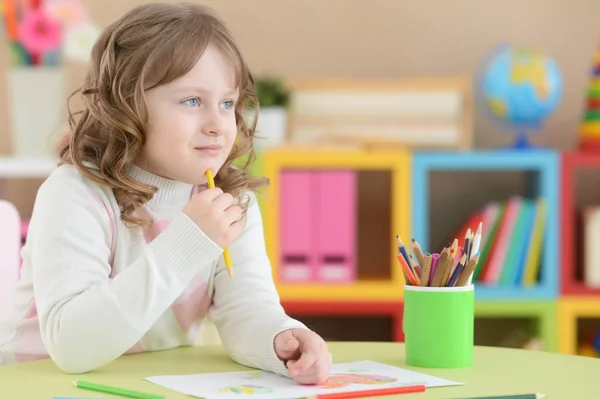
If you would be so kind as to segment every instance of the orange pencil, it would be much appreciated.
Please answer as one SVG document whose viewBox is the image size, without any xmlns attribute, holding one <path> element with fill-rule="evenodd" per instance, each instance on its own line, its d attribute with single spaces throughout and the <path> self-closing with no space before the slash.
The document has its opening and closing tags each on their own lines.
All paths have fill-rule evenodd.
<svg viewBox="0 0 600 399">
<path fill-rule="evenodd" d="M 403 270 L 405 275 L 407 276 L 411 284 L 411 285 L 418 286 L 420 285 L 419 282 L 413 273 L 406 261 L 404 257 L 400 252 L 397 256 L 396 256 Z"/>
</svg>

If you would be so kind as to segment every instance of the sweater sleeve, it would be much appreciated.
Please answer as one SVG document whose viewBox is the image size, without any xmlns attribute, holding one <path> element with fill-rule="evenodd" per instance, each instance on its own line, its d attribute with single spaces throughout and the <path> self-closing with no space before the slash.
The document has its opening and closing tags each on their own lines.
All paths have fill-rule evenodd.
<svg viewBox="0 0 600 399">
<path fill-rule="evenodd" d="M 274 349 L 274 338 L 279 332 L 292 328 L 307 328 L 304 324 L 286 315 L 280 301 L 272 276 L 272 269 L 266 252 L 262 221 L 258 204 L 253 194 L 247 213 L 247 219 L 244 231 L 230 248 L 233 271 L 233 278 L 230 278 L 221 258 L 216 272 L 213 303 L 210 313 L 210 317 L 217 327 L 225 348 L 231 358 L 241 364 L 287 376 L 287 370 L 283 362 L 277 356 Z"/>
<path fill-rule="evenodd" d="M 68 373 L 84 373 L 102 366 L 123 354 L 137 342 L 183 291 L 192 278 L 201 268 L 210 266 L 222 252 L 183 212 L 145 248 L 143 255 L 133 260 L 111 280 L 109 260 L 111 232 L 107 213 L 85 182 L 76 177 L 56 176 L 49 179 L 40 187 L 35 203 L 26 248 L 32 267 L 34 292 L 42 339 L 50 356 L 61 369 Z M 128 245 L 122 236 L 116 245 Z"/>
</svg>

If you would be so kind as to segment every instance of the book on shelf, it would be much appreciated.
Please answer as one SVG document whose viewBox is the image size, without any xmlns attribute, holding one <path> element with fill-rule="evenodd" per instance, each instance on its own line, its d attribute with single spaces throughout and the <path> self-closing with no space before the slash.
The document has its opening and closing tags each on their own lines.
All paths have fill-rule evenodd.
<svg viewBox="0 0 600 399">
<path fill-rule="evenodd" d="M 597 244 L 600 242 L 600 206 L 590 206 L 584 208 L 582 213 L 583 225 L 583 259 L 584 281 L 586 286 L 594 288 L 600 287 L 600 245 Z"/>
<path fill-rule="evenodd" d="M 546 222 L 546 202 L 542 197 L 534 198 L 526 198 L 519 196 L 514 196 L 505 201 L 495 201 L 487 204 L 473 213 L 452 237 L 464 237 L 469 227 L 473 232 L 481 221 L 483 228 L 479 262 L 474 274 L 474 282 L 480 285 L 512 287 L 533 286 L 537 284 L 543 246 L 543 238 Z"/>
</svg>

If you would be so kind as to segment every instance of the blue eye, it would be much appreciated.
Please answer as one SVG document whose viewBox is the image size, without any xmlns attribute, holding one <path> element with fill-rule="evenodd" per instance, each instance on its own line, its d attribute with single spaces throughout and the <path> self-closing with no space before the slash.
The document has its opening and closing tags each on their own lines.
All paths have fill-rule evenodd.
<svg viewBox="0 0 600 399">
<path fill-rule="evenodd" d="M 235 102 L 231 100 L 227 100 L 221 103 L 223 108 L 226 109 L 230 109 L 234 107 L 235 103 Z"/>
<path fill-rule="evenodd" d="M 199 98 L 197 97 L 193 97 L 182 102 L 185 104 L 190 106 L 195 107 L 199 106 L 200 102 Z"/>
</svg>

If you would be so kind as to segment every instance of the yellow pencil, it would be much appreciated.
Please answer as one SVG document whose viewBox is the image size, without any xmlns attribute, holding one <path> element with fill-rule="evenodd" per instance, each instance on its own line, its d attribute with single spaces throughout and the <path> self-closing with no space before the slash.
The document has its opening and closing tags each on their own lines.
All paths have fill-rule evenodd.
<svg viewBox="0 0 600 399">
<path fill-rule="evenodd" d="M 229 250 L 226 246 L 223 253 L 225 265 L 227 270 L 230 277 L 233 277 L 232 263 L 231 260 Z M 215 188 L 215 185 L 213 176 L 212 171 L 211 169 L 207 169 L 206 173 L 206 177 L 209 189 L 210 188 Z"/>
</svg>

